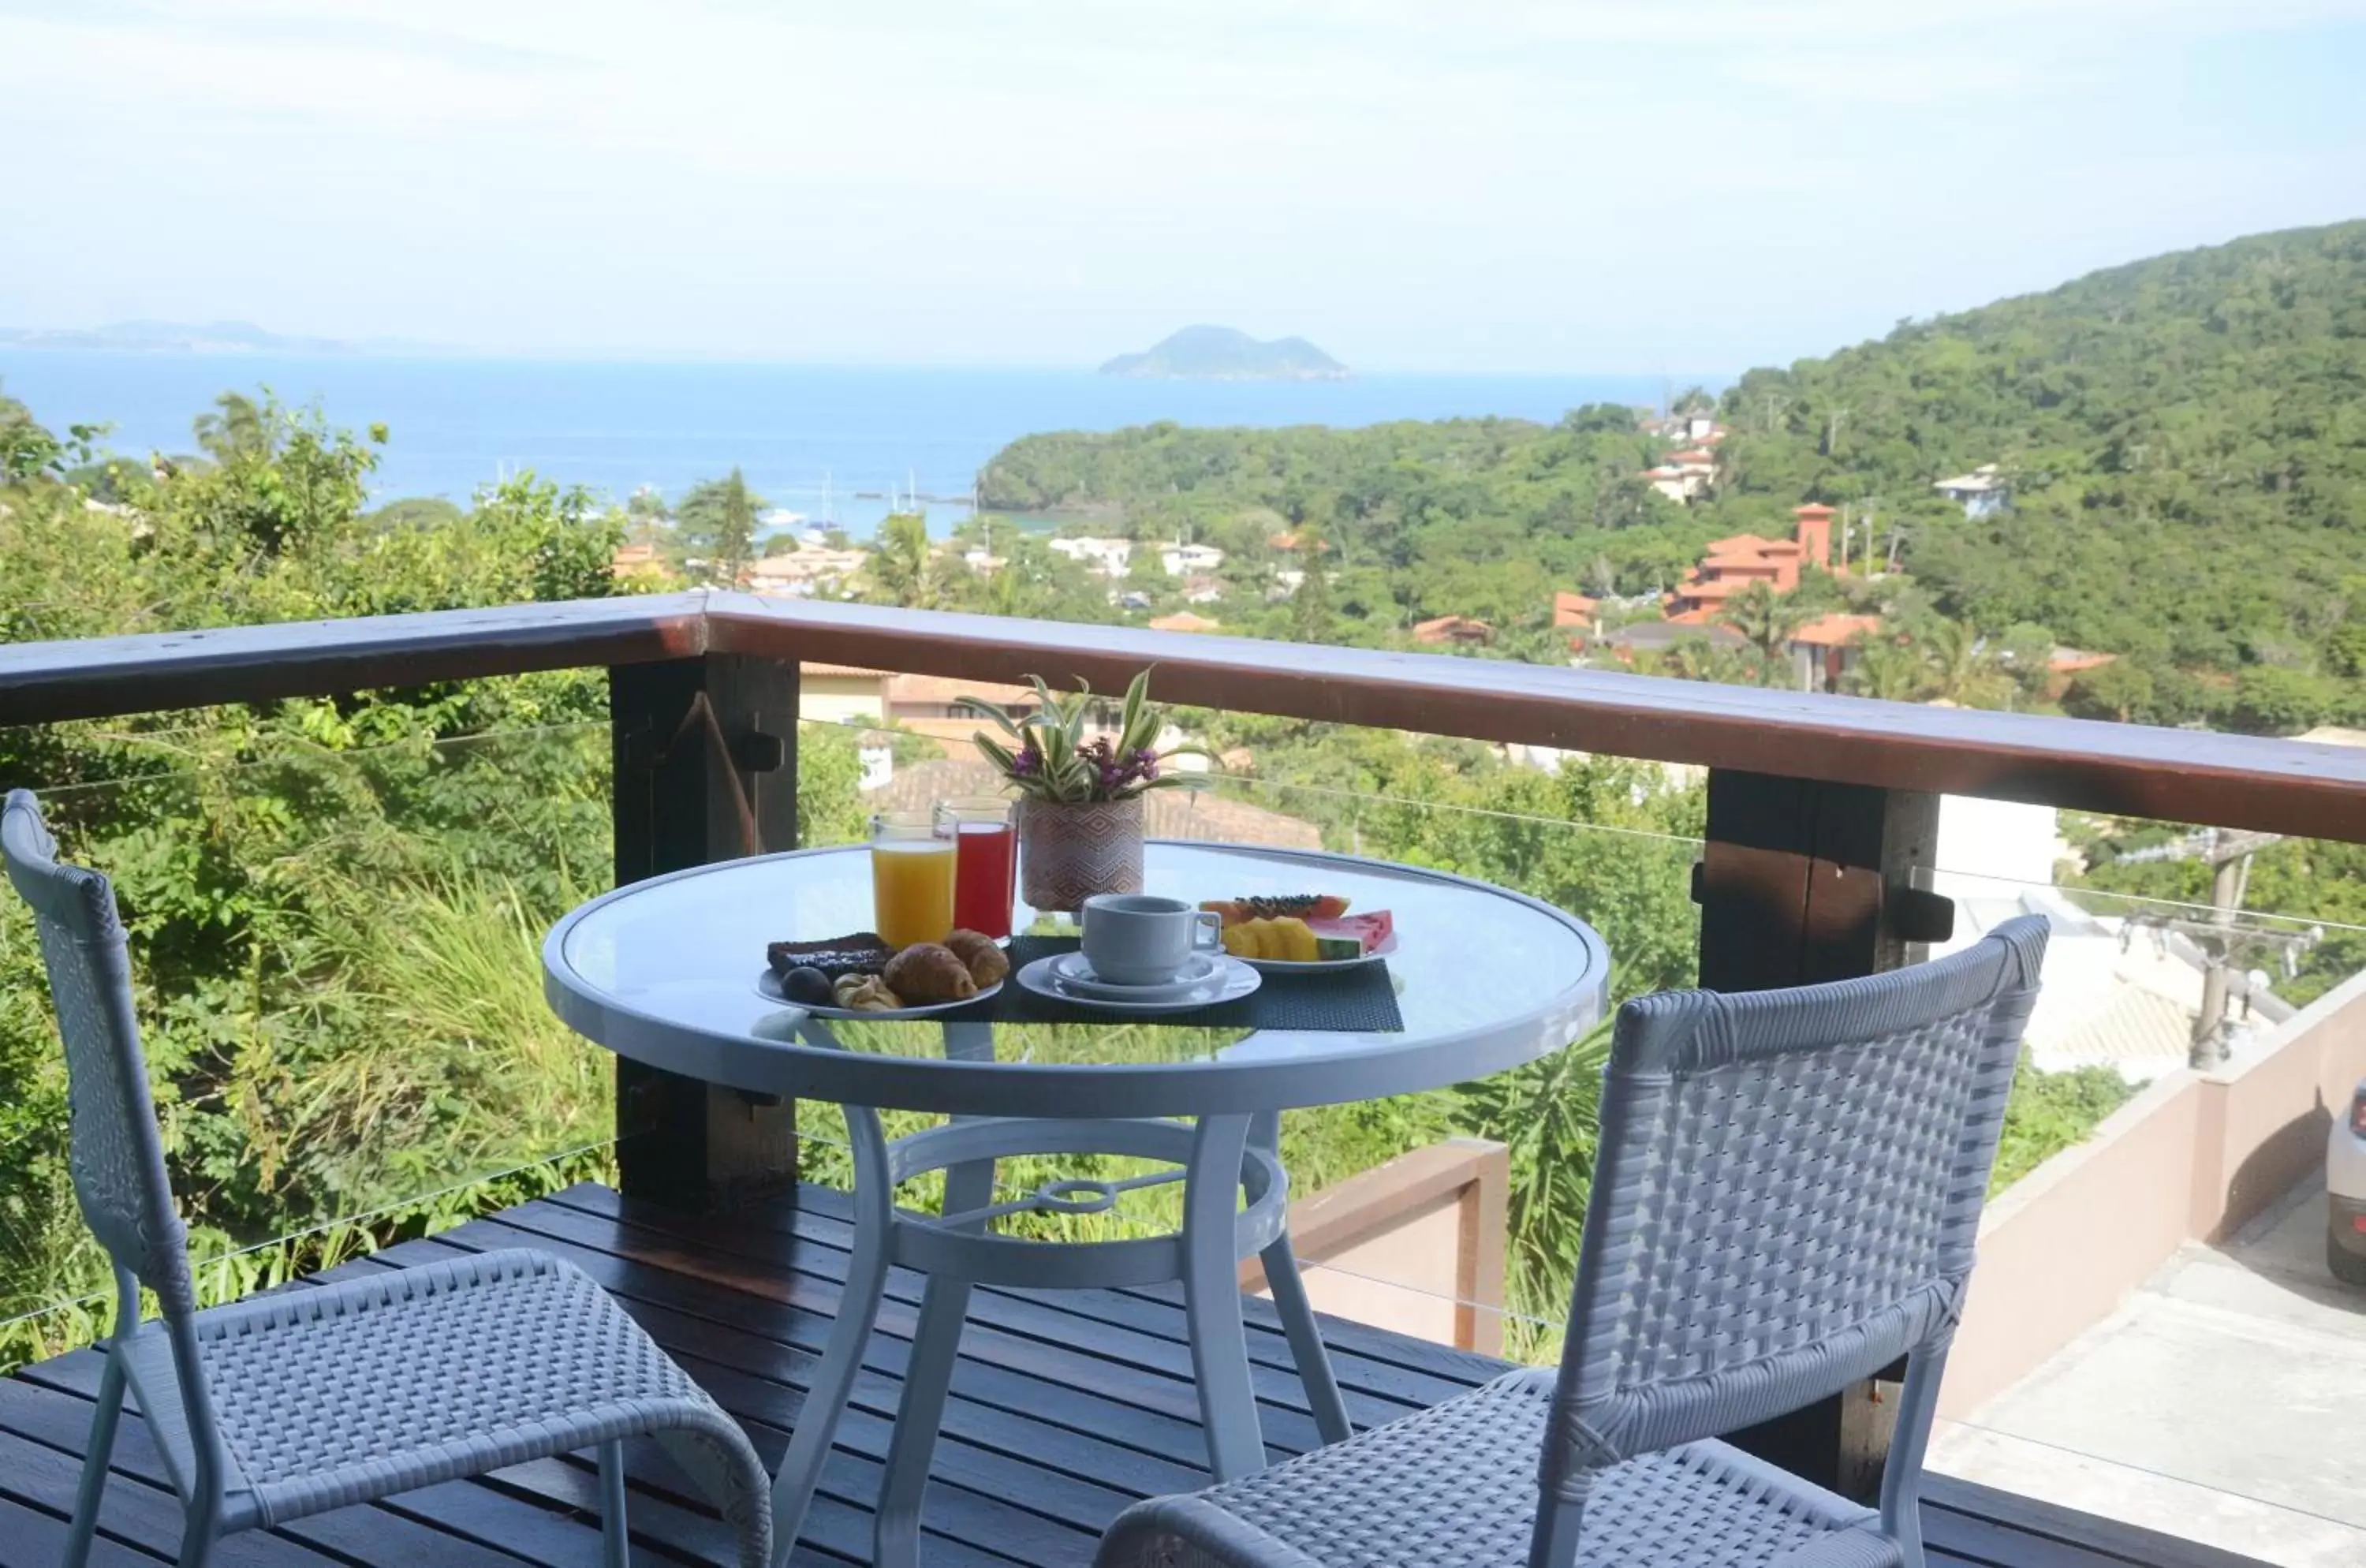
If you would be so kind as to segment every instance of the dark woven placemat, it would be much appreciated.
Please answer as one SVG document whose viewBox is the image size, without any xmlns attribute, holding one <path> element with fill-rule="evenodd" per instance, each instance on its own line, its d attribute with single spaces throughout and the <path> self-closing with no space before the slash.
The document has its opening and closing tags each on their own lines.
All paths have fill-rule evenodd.
<svg viewBox="0 0 2366 1568">
<path fill-rule="evenodd" d="M 982 1003 L 935 1016 L 940 1020 L 1021 1023 L 1086 1022 L 1309 1032 L 1396 1032 L 1404 1028 L 1385 960 L 1346 970 L 1308 975 L 1265 975 L 1258 990 L 1234 1001 L 1185 1012 L 1145 1015 L 1108 1010 L 1046 998 L 1016 984 L 1016 972 L 1040 958 L 1076 950 L 1080 942 L 1074 937 L 1018 936 L 1008 948 L 1013 976 L 996 996 Z"/>
</svg>

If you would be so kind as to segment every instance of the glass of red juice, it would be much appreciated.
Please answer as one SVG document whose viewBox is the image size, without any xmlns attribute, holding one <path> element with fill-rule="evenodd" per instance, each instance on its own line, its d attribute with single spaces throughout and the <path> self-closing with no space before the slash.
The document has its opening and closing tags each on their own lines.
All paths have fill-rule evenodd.
<svg viewBox="0 0 2366 1568">
<path fill-rule="evenodd" d="M 954 925 L 1000 941 L 1010 936 L 1015 897 L 1016 838 L 1011 801 L 996 795 L 942 799 L 936 806 L 937 833 L 953 838 L 956 847 Z"/>
</svg>

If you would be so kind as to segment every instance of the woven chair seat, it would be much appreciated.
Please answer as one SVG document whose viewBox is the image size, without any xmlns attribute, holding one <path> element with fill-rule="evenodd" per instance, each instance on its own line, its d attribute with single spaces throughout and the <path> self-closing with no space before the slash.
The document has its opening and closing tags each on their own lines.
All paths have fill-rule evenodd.
<svg viewBox="0 0 2366 1568">
<path fill-rule="evenodd" d="M 225 1476 L 225 1520 L 266 1525 L 435 1483 L 635 1436 L 653 1436 L 722 1503 L 750 1567 L 767 1562 L 770 1519 L 768 1482 L 738 1427 L 585 1274 L 549 1255 L 517 1249 L 383 1273 L 314 1289 L 292 1290 L 196 1314 L 196 1344 L 216 1402 L 216 1417 L 234 1473 Z M 166 1337 L 151 1325 L 130 1346 L 132 1384 L 167 1461 L 186 1479 L 195 1461 Z"/>
<path fill-rule="evenodd" d="M 1128 1510 L 1110 1529 L 1097 1562 L 1100 1568 L 1524 1568 L 1538 1505 L 1538 1465 L 1550 1411 L 1554 1374 L 1532 1370 L 1507 1375 L 1459 1398 L 1243 1479 L 1192 1495 L 1153 1500 Z M 1578 1562 L 1584 1568 L 1887 1568 L 1902 1561 L 1898 1548 L 1877 1532 L 1878 1516 L 1716 1440 L 1704 1440 L 1628 1460 L 1601 1472 L 1588 1502 Z"/>
</svg>

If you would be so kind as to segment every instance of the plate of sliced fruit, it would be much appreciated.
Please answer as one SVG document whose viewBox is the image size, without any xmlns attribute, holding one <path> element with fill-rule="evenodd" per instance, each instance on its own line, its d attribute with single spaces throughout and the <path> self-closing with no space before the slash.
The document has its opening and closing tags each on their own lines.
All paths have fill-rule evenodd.
<svg viewBox="0 0 2366 1568">
<path fill-rule="evenodd" d="M 1200 908 L 1220 915 L 1225 953 L 1268 975 L 1312 974 L 1352 969 L 1379 961 L 1398 948 L 1390 911 L 1349 912 L 1349 899 L 1336 895 L 1310 894 L 1254 897 L 1201 902 Z"/>
</svg>

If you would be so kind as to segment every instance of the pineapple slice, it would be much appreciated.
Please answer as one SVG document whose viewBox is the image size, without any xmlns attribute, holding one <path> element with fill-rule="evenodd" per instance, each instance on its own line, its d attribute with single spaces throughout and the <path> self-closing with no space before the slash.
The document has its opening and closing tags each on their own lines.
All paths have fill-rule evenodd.
<svg viewBox="0 0 2366 1568">
<path fill-rule="evenodd" d="M 1272 935 L 1268 940 L 1268 956 L 1291 962 L 1309 963 L 1316 961 L 1319 955 L 1319 942 L 1305 919 L 1294 917 L 1282 917 L 1272 919 Z"/>
</svg>

